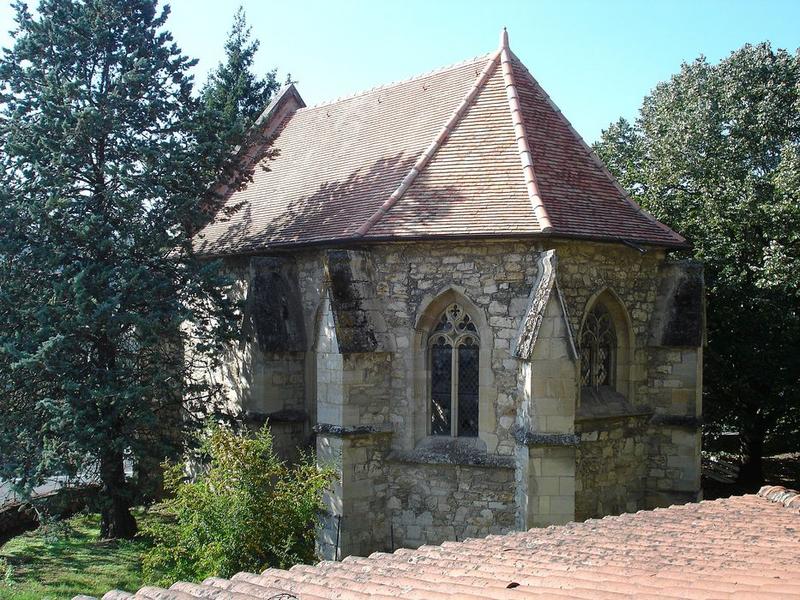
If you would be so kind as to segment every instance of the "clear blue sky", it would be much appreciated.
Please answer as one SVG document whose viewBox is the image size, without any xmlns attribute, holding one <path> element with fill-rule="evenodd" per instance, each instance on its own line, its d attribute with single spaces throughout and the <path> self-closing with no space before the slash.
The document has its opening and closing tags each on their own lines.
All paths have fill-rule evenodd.
<svg viewBox="0 0 800 600">
<path fill-rule="evenodd" d="M 594 141 L 606 125 L 620 116 L 634 117 L 644 95 L 656 84 L 678 70 L 680 63 L 704 54 L 715 62 L 743 44 L 769 40 L 774 46 L 795 50 L 800 46 L 800 0 L 660 0 L 596 0 L 590 1 L 482 0 L 173 0 L 169 28 L 185 53 L 200 60 L 196 73 L 198 81 L 222 58 L 223 45 L 235 8 L 243 3 L 255 35 L 262 43 L 256 66 L 263 71 L 278 66 L 281 78 L 290 71 L 308 105 L 415 75 L 495 49 L 501 27 L 508 27 L 512 47 L 587 141 Z M 12 20 L 8 0 L 0 0 L 0 43 L 8 46 Z"/>
</svg>

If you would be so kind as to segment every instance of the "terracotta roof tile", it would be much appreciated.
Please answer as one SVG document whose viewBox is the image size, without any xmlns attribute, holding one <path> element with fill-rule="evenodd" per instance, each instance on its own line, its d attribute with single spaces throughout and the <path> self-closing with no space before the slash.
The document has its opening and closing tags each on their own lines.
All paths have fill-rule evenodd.
<svg viewBox="0 0 800 600">
<path fill-rule="evenodd" d="M 696 503 L 522 532 L 384 553 L 375 553 L 367 558 L 349 557 L 340 562 L 324 561 L 314 566 L 299 565 L 289 570 L 268 569 L 261 574 L 239 573 L 230 579 L 210 578 L 200 584 L 177 583 L 168 590 L 146 587 L 134 595 L 113 592 L 103 598 L 190 600 L 202 598 L 221 600 L 263 600 L 289 594 L 299 600 L 404 598 L 425 600 L 444 599 L 495 599 L 558 598 L 664 600 L 669 599 L 800 598 L 800 509 L 793 503 L 800 495 L 784 488 L 767 486 L 756 495 Z"/>
<path fill-rule="evenodd" d="M 526 188 L 510 115 L 503 77 L 498 61 L 494 61 L 491 74 L 477 97 L 423 171 L 392 209 L 368 232 L 367 237 L 418 237 L 428 235 L 455 235 L 468 231 L 473 234 L 489 234 L 501 231 L 508 233 L 537 233 L 542 230 L 533 213 Z"/>
<path fill-rule="evenodd" d="M 609 236 L 632 240 L 670 245 L 684 243 L 683 238 L 645 212 L 626 195 L 545 92 L 518 59 L 513 57 L 513 71 L 540 192 L 556 232 L 578 236 Z"/>
<path fill-rule="evenodd" d="M 391 195 L 446 122 L 484 67 L 489 57 L 482 57 L 430 74 L 324 105 L 299 109 L 289 118 L 273 144 L 278 156 L 263 163 L 270 171 L 256 168 L 253 180 L 246 188 L 233 194 L 228 202 L 232 206 L 243 202 L 243 207 L 228 220 L 219 220 L 206 227 L 197 238 L 199 250 L 223 253 L 257 249 L 269 245 L 313 242 L 354 236 L 359 228 Z"/>
<path fill-rule="evenodd" d="M 452 67 L 322 105 L 270 111 L 258 128 L 278 132 L 272 146 L 275 156 L 256 165 L 251 184 L 229 195 L 227 207 L 241 206 L 232 216 L 224 211 L 195 238 L 197 250 L 211 254 L 254 252 L 268 247 L 361 240 L 488 236 L 504 237 L 546 235 L 612 240 L 621 239 L 666 246 L 682 246 L 686 241 L 640 209 L 624 193 L 517 58 L 509 51 L 504 31 L 498 51 Z M 298 107 L 302 102 L 295 90 L 291 92 Z"/>
</svg>

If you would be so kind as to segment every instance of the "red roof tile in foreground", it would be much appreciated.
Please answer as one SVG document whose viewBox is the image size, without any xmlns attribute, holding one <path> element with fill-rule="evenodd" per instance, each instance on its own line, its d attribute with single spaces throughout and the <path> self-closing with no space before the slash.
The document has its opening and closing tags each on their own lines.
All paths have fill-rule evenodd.
<svg viewBox="0 0 800 600">
<path fill-rule="evenodd" d="M 520 599 L 524 598 L 639 599 L 800 599 L 800 495 L 784 488 L 766 486 L 758 494 L 709 501 L 511 534 L 397 551 L 392 554 L 376 553 L 367 558 L 348 557 L 341 562 L 322 562 L 315 566 L 297 566 L 287 571 L 269 568 L 260 575 L 241 573 L 229 579 L 210 578 L 201 584 L 176 583 L 168 590 L 144 588 L 134 595 L 111 591 L 104 599 L 192 600 L 199 597 L 220 600 L 263 600 L 271 598 L 295 598 L 299 600 L 391 598 L 438 599 Z"/>
<path fill-rule="evenodd" d="M 506 237 L 543 235 L 631 241 L 669 247 L 685 245 L 684 239 L 643 211 L 620 188 L 508 46 L 507 34 L 502 33 L 500 48 L 493 53 L 428 74 L 315 107 L 305 107 L 292 87 L 296 110 L 271 105 L 257 128 L 275 134 L 272 157 L 255 166 L 252 183 L 228 196 L 227 206 L 242 206 L 230 216 L 224 211 L 195 238 L 198 251 L 211 254 L 232 254 L 290 245 L 352 241 L 417 239 L 435 237 Z"/>
</svg>

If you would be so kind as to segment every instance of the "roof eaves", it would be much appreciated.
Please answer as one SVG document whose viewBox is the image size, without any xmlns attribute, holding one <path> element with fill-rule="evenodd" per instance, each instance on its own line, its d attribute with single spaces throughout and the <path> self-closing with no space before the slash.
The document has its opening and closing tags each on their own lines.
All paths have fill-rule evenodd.
<svg viewBox="0 0 800 600">
<path fill-rule="evenodd" d="M 227 257 L 260 255 L 266 252 L 285 251 L 343 245 L 370 245 L 386 243 L 402 243 L 432 241 L 458 241 L 478 239 L 500 241 L 541 240 L 568 241 L 573 240 L 591 243 L 622 244 L 641 252 L 643 248 L 680 250 L 690 248 L 687 242 L 658 242 L 635 238 L 629 240 L 611 235 L 585 235 L 560 232 L 555 229 L 547 233 L 538 232 L 532 233 L 484 233 L 420 234 L 406 235 L 386 234 L 363 237 L 356 234 L 321 238 L 310 240 L 290 240 L 265 243 L 233 248 L 219 248 L 200 253 L 205 258 L 210 259 Z"/>
<path fill-rule="evenodd" d="M 511 57 L 515 59 L 528 75 L 551 108 L 560 115 L 567 127 L 582 146 L 587 154 L 599 169 L 603 172 L 623 198 L 635 211 L 667 233 L 676 238 L 677 244 L 687 244 L 685 238 L 657 219 L 634 200 L 630 196 L 626 190 L 620 185 L 616 179 L 608 170 L 606 166 L 600 158 L 575 129 L 569 120 L 542 87 L 519 58 L 511 51 Z"/>
<path fill-rule="evenodd" d="M 505 28 L 501 31 L 500 42 L 501 66 L 518 149 L 525 181 L 526 187 L 535 217 L 541 227 L 543 234 L 552 231 L 553 227 L 546 208 L 541 197 L 525 129 L 518 95 L 513 76 L 507 32 Z"/>
<path fill-rule="evenodd" d="M 419 157 L 409 172 L 390 196 L 370 217 L 357 231 L 356 235 L 362 237 L 394 206 L 416 179 L 436 152 L 442 145 L 494 71 L 500 54 L 500 49 L 492 54 L 481 72 L 461 102 L 429 146 Z"/>
</svg>

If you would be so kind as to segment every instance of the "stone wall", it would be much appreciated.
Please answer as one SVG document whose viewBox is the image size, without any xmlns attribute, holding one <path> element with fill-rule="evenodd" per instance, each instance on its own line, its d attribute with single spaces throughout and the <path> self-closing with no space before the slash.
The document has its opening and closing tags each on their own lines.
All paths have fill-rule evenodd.
<svg viewBox="0 0 800 600">
<path fill-rule="evenodd" d="M 577 423 L 580 440 L 577 450 L 577 475 L 575 501 L 575 519 L 580 520 L 637 511 L 645 506 L 645 479 L 648 473 L 648 427 L 650 415 L 644 415 L 592 420 L 581 420 Z"/>
<path fill-rule="evenodd" d="M 367 555 L 373 551 L 385 549 L 389 536 L 387 521 L 386 500 L 388 488 L 387 473 L 387 462 L 389 435 L 384 432 L 372 433 L 325 428 L 317 433 L 317 457 L 319 464 L 334 468 L 336 479 L 331 489 L 323 495 L 324 510 L 317 540 L 318 554 L 325 559 L 335 559 L 351 555 Z"/>
<path fill-rule="evenodd" d="M 520 529 L 568 522 L 575 519 L 576 455 L 575 416 L 577 393 L 577 361 L 571 329 L 560 292 L 555 282 L 557 259 L 553 252 L 543 253 L 540 263 L 541 276 L 537 278 L 531 293 L 526 319 L 520 330 L 520 339 L 530 339 L 532 344 L 529 350 L 518 348 L 520 363 L 520 403 L 517 415 L 517 524 Z"/>
<path fill-rule="evenodd" d="M 649 440 L 649 469 L 646 482 L 646 507 L 666 506 L 672 503 L 701 500 L 701 473 L 702 375 L 704 323 L 705 319 L 702 270 L 698 264 L 690 261 L 661 264 L 658 301 L 653 315 L 647 367 L 647 387 L 650 405 L 654 412 Z"/>
<path fill-rule="evenodd" d="M 327 557 L 391 547 L 420 544 L 642 508 L 691 495 L 699 489 L 700 350 L 691 337 L 699 318 L 697 270 L 666 264 L 662 250 L 639 251 L 623 245 L 565 241 L 548 243 L 555 253 L 543 253 L 541 243 L 514 241 L 390 243 L 357 250 L 308 249 L 285 254 L 281 260 L 260 262 L 261 287 L 278 290 L 286 302 L 292 300 L 303 311 L 280 311 L 285 320 L 269 321 L 271 311 L 262 311 L 261 335 L 249 334 L 245 325 L 242 343 L 234 349 L 224 377 L 232 403 L 263 413 L 294 410 L 305 415 L 304 432 L 316 426 L 318 453 L 336 467 L 340 482 L 327 498 L 328 516 L 321 538 Z M 466 439 L 467 460 L 452 460 L 429 434 L 427 342 L 434 323 L 450 302 L 459 302 L 474 318 L 480 338 L 479 437 Z M 575 344 L 587 308 L 601 296 L 616 302 L 623 348 L 618 390 L 624 410 L 584 417 L 577 388 L 578 366 Z M 553 268 L 539 314 L 531 314 L 532 290 L 542 279 L 545 254 Z M 230 262 L 246 298 L 255 267 L 242 258 Z M 525 339 L 525 357 L 519 352 L 520 326 L 531 320 L 539 323 L 536 337 Z M 291 339 L 291 350 L 267 348 L 281 330 Z M 295 421 L 286 437 L 290 445 L 300 430 Z M 692 312 L 692 318 L 681 322 L 682 311 Z M 341 528 L 336 550 L 335 525 Z M 305 331 L 304 348 L 296 346 Z"/>
<path fill-rule="evenodd" d="M 673 503 L 700 500 L 701 466 L 700 460 L 702 411 L 702 348 L 652 348 L 648 372 L 651 400 L 654 412 L 650 437 L 649 464 L 646 485 L 647 490 L 646 507 L 668 506 Z"/>
<path fill-rule="evenodd" d="M 418 464 L 392 462 L 389 471 L 389 492 L 387 506 L 391 525 L 389 546 L 415 548 L 425 544 L 438 544 L 442 542 L 509 532 L 515 529 L 514 472 L 512 467 L 441 464 Z"/>
<path fill-rule="evenodd" d="M 295 307 L 299 300 L 296 272 L 292 263 L 284 259 L 228 259 L 226 265 L 229 275 L 235 280 L 234 295 L 244 306 L 241 316 L 241 336 L 228 350 L 222 367 L 215 370 L 204 370 L 202 374 L 221 389 L 221 409 L 233 417 L 240 419 L 249 427 L 261 427 L 267 422 L 272 424 L 275 449 L 282 458 L 291 459 L 310 444 L 308 421 L 306 332 L 303 320 L 303 312 Z"/>
<path fill-rule="evenodd" d="M 444 292 L 451 290 L 477 307 L 486 326 L 481 333 L 481 348 L 485 363 L 481 371 L 480 438 L 485 441 L 488 453 L 511 456 L 514 450 L 512 431 L 516 407 L 516 360 L 511 355 L 511 347 L 528 301 L 528 296 L 536 271 L 536 257 L 527 244 L 513 243 L 457 245 L 438 243 L 434 244 L 406 244 L 376 248 L 373 257 L 378 297 L 385 308 L 384 316 L 396 349 L 393 361 L 390 418 L 396 432 L 394 447 L 410 450 L 427 435 L 427 402 L 424 392 L 426 331 L 414 331 L 433 301 Z"/>
<path fill-rule="evenodd" d="M 268 415 L 282 411 L 303 411 L 305 406 L 305 352 L 273 352 L 265 353 L 255 350 L 252 358 L 251 369 L 248 379 L 249 388 L 247 396 L 241 400 L 246 411 Z"/>
</svg>

